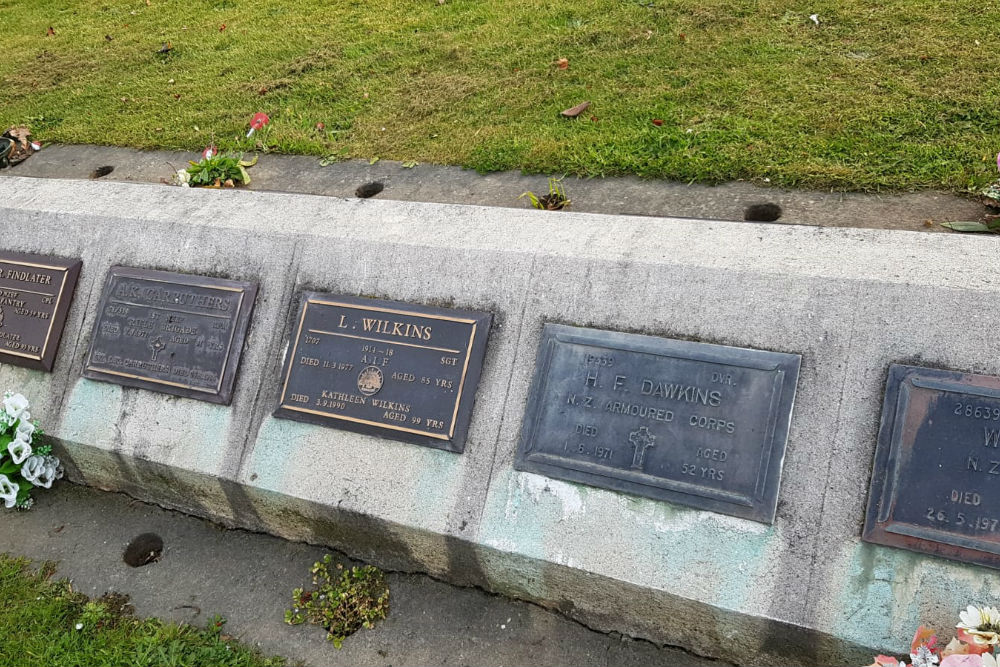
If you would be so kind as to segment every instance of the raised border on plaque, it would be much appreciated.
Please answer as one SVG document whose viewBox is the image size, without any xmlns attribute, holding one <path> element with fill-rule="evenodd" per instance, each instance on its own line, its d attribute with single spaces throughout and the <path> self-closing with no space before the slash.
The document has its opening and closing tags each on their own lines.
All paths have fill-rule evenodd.
<svg viewBox="0 0 1000 667">
<path fill-rule="evenodd" d="M 226 405 L 231 403 L 236 376 L 254 305 L 257 289 L 256 283 L 197 275 L 119 266 L 114 266 L 109 269 L 101 297 L 83 375 L 88 378 Z M 230 321 L 232 327 L 225 345 L 225 354 L 218 370 L 218 379 L 214 387 L 205 387 L 161 378 L 154 375 L 110 369 L 95 361 L 103 316 L 112 296 L 112 288 L 119 279 L 130 279 L 239 294 L 236 309 Z M 129 304 L 137 307 L 205 316 L 201 313 L 192 313 L 176 308 L 143 304 Z"/>
<path fill-rule="evenodd" d="M 889 368 L 862 537 L 863 541 L 1000 569 L 1000 513 L 996 501 L 1000 496 L 994 477 L 1000 473 L 1000 377 L 892 363 Z M 897 507 L 903 488 L 920 490 L 919 522 L 898 516 Z M 978 440 L 963 438 L 962 429 L 949 429 L 946 418 L 954 419 L 951 403 L 969 407 L 970 415 L 957 415 L 970 421 L 962 422 Z M 937 455 L 940 461 L 926 460 L 923 469 L 912 470 L 910 464 L 916 457 L 922 436 L 926 455 Z M 934 409 L 945 396 L 953 397 L 944 406 L 944 414 L 936 427 Z M 973 477 L 946 481 L 944 475 L 958 470 Z M 922 427 L 946 429 L 948 438 L 929 432 L 920 433 Z M 931 475 L 931 480 L 912 479 L 913 473 Z M 912 496 L 901 510 L 905 513 L 913 507 Z M 947 497 L 935 497 L 934 493 L 943 491 Z M 945 463 L 955 463 L 949 472 Z M 987 434 L 977 432 L 981 425 Z M 960 512 L 964 521 L 957 524 Z"/>
<path fill-rule="evenodd" d="M 300 296 L 300 303 L 295 326 L 291 333 L 282 370 L 282 386 L 274 416 L 368 434 L 382 435 L 389 438 L 459 453 L 464 449 L 483 364 L 492 317 L 492 313 L 426 306 L 388 300 L 315 292 L 302 292 Z M 468 326 L 468 331 L 460 341 L 449 348 L 369 337 L 374 342 L 463 355 L 462 367 L 447 428 L 442 432 L 370 419 L 304 406 L 291 399 L 295 394 L 294 374 L 300 346 L 306 334 L 346 336 L 352 339 L 367 340 L 363 337 L 306 328 L 310 316 L 317 317 L 318 309 L 326 307 L 384 315 L 397 315 L 418 319 L 445 321 Z"/>
<path fill-rule="evenodd" d="M 0 266 L 7 265 L 61 273 L 62 278 L 56 294 L 44 293 L 34 290 L 29 290 L 8 284 L 7 272 L 0 269 L 0 290 L 15 289 L 20 292 L 29 292 L 44 298 L 56 298 L 49 312 L 49 324 L 37 354 L 0 347 L 0 361 L 29 368 L 51 372 L 53 368 L 63 330 L 73 298 L 82 263 L 81 259 L 69 259 L 45 255 L 0 251 Z M 39 308 L 51 304 L 41 304 Z M 8 313 L 5 317 L 13 317 Z"/>
<path fill-rule="evenodd" d="M 796 354 L 751 349 L 548 323 L 543 329 L 519 444 L 514 464 L 515 469 L 603 488 L 681 504 L 770 524 L 774 519 L 781 474 L 801 358 Z M 670 477 L 651 474 L 643 466 L 644 445 L 640 453 L 639 446 L 654 441 L 649 426 L 639 426 L 628 438 L 636 437 L 633 464 L 630 468 L 558 455 L 550 451 L 554 436 L 539 433 L 542 421 L 557 419 L 544 411 L 556 410 L 568 400 L 562 393 L 566 379 L 552 377 L 551 368 L 557 347 L 568 345 L 595 350 L 594 355 L 634 353 L 722 367 L 740 368 L 770 374 L 766 417 L 756 438 L 760 445 L 757 471 L 749 494 L 710 486 L 706 483 L 679 479 L 676 473 Z M 614 445 L 603 441 L 599 449 L 606 451 Z M 640 467 L 634 465 L 637 456 Z M 594 424 L 600 429 L 599 419 Z"/>
</svg>

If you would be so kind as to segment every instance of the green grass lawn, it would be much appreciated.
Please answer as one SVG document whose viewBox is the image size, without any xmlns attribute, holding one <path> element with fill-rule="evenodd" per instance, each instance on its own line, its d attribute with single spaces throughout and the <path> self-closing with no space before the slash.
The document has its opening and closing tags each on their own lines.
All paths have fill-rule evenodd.
<svg viewBox="0 0 1000 667">
<path fill-rule="evenodd" d="M 26 560 L 0 554 L 0 667 L 120 666 L 275 667 L 284 664 L 280 658 L 267 658 L 232 641 L 225 641 L 220 633 L 221 624 L 210 624 L 209 630 L 163 623 L 154 619 L 141 620 L 119 612 L 120 600 L 90 601 L 82 594 L 73 592 L 69 583 L 49 581 L 52 569 L 47 567 L 37 574 L 28 570 Z"/>
<path fill-rule="evenodd" d="M 1000 146 L 1000 14 L 990 2 L 963 0 L 443 0 L 139 0 L 0 0 L 0 124 L 28 123 L 41 140 L 200 150 L 209 142 L 234 149 L 254 111 L 270 113 L 273 122 L 264 138 L 268 149 L 282 152 L 456 164 L 487 171 L 509 169 L 593 176 L 627 174 L 701 182 L 768 178 L 772 184 L 869 190 L 937 187 L 956 190 L 982 185 L 996 176 L 995 154 Z M 575 121 L 560 118 L 557 113 L 587 99 L 593 106 Z M 155 53 L 165 41 L 174 48 L 166 55 Z"/>
</svg>

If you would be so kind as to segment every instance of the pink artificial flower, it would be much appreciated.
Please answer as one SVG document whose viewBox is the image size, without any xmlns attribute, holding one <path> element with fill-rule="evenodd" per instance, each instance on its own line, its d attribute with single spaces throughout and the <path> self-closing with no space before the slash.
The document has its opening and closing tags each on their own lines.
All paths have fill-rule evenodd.
<svg viewBox="0 0 1000 667">
<path fill-rule="evenodd" d="M 250 129 L 247 134 L 249 138 L 253 133 L 269 123 L 269 115 L 258 111 L 252 118 L 250 124 Z"/>
<path fill-rule="evenodd" d="M 958 627 L 956 634 L 959 640 L 968 644 L 968 650 L 969 654 L 980 654 L 993 651 L 993 646 L 987 642 L 983 641 L 977 636 L 967 632 L 965 629 Z"/>
<path fill-rule="evenodd" d="M 874 663 L 869 667 L 897 667 L 900 663 L 896 658 L 879 654 L 874 659 Z"/>
<path fill-rule="evenodd" d="M 945 657 L 940 663 L 940 667 L 982 667 L 983 663 L 982 655 L 977 654 L 953 654 Z"/>
<path fill-rule="evenodd" d="M 202 155 L 202 159 L 209 159 L 213 157 L 218 154 L 218 150 L 215 145 L 210 145 L 203 150 Z"/>
</svg>

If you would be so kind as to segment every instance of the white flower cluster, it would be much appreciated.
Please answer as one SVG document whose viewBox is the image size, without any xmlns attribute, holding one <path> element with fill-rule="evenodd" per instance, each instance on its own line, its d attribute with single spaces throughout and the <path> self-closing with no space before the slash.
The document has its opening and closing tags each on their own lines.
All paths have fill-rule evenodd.
<svg viewBox="0 0 1000 667">
<path fill-rule="evenodd" d="M 20 467 L 20 478 L 32 486 L 40 486 L 47 489 L 51 487 L 54 481 L 63 477 L 63 468 L 58 458 L 47 454 L 35 454 L 31 445 L 36 426 L 30 421 L 29 402 L 23 395 L 7 392 L 4 396 L 0 413 L 0 432 L 11 438 L 4 452 L 0 449 L 0 462 L 9 454 L 13 464 Z M 0 500 L 8 510 L 16 505 L 18 495 L 21 490 L 21 484 L 9 478 L 7 474 L 0 473 Z"/>
</svg>

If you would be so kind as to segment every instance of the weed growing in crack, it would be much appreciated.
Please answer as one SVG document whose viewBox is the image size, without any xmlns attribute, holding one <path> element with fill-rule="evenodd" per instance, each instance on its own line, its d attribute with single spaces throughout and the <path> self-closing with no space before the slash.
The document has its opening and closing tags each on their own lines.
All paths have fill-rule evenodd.
<svg viewBox="0 0 1000 667">
<path fill-rule="evenodd" d="M 352 567 L 345 569 L 339 562 L 331 573 L 332 556 L 326 554 L 322 561 L 315 563 L 311 569 L 315 590 L 304 591 L 300 588 L 294 589 L 292 609 L 286 610 L 285 621 L 292 626 L 307 622 L 321 626 L 327 630 L 327 639 L 340 649 L 344 639 L 361 628 L 371 628 L 377 621 L 386 618 L 389 608 L 389 590 L 383 571 L 373 566 Z"/>
</svg>

